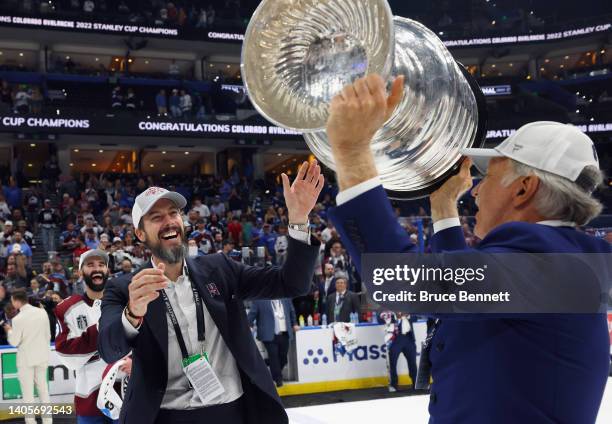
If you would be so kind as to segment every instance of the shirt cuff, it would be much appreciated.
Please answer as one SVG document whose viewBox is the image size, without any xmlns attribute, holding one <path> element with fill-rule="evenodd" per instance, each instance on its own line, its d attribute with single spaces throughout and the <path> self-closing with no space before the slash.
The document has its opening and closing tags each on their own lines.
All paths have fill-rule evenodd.
<svg viewBox="0 0 612 424">
<path fill-rule="evenodd" d="M 336 202 L 337 206 L 347 203 L 357 197 L 373 189 L 382 184 L 379 176 L 376 177 L 349 188 L 343 191 L 339 192 L 336 198 Z"/>
<path fill-rule="evenodd" d="M 135 338 L 139 333 L 139 328 L 141 327 L 136 328 L 130 323 L 126 316 L 125 311 L 123 312 L 122 313 L 122 323 L 125 331 L 128 338 L 131 339 Z"/>
<path fill-rule="evenodd" d="M 437 233 L 452 227 L 461 226 L 461 225 L 460 221 L 458 217 L 452 217 L 454 218 L 450 218 L 442 219 L 438 221 L 433 223 L 433 227 L 434 233 Z"/>
<path fill-rule="evenodd" d="M 294 229 L 289 228 L 288 231 L 289 236 L 296 240 L 310 245 L 310 243 L 309 232 L 296 230 Z"/>
</svg>

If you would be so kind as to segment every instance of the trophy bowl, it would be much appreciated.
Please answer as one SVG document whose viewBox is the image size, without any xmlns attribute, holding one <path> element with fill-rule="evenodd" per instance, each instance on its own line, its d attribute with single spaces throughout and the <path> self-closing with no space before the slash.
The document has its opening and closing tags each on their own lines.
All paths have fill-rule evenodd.
<svg viewBox="0 0 612 424">
<path fill-rule="evenodd" d="M 458 64 L 439 38 L 430 30 L 418 22 L 400 17 L 395 17 L 395 47 L 393 77 L 405 75 L 405 88 L 404 97 L 391 117 L 372 139 L 371 147 L 382 182 L 390 198 L 404 200 L 425 197 L 438 188 L 457 171 L 461 160 L 460 149 L 481 146 L 485 141 L 487 116 L 484 96 L 477 83 L 462 65 Z M 330 144 L 324 131 L 304 133 L 306 142 L 313 153 L 320 161 L 331 169 L 335 168 Z"/>
<path fill-rule="evenodd" d="M 241 67 L 243 80 L 253 104 L 260 114 L 273 123 L 285 128 L 305 133 L 324 130 L 327 121 L 329 102 L 343 87 L 368 74 L 377 73 L 388 79 L 392 71 L 394 59 L 394 23 L 390 8 L 386 0 L 264 0 L 259 6 L 251 19 L 246 32 L 242 50 Z"/>
</svg>

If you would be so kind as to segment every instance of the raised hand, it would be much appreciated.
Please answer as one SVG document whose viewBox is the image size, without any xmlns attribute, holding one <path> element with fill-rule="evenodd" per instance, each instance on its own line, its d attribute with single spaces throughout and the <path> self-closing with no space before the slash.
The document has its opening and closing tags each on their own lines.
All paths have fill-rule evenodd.
<svg viewBox="0 0 612 424">
<path fill-rule="evenodd" d="M 327 124 L 327 132 L 334 155 L 345 155 L 357 152 L 369 151 L 370 142 L 376 133 L 392 115 L 402 98 L 404 89 L 404 77 L 400 76 L 394 81 L 390 95 L 386 91 L 385 82 L 381 76 L 376 74 L 372 74 L 358 80 L 354 83 L 345 87 L 339 94 L 332 99 L 329 118 Z"/>
<path fill-rule="evenodd" d="M 160 269 L 149 268 L 141 271 L 133 277 L 132 282 L 128 285 L 129 297 L 128 309 L 134 316 L 142 317 L 146 314 L 148 305 L 152 301 L 159 297 L 159 290 L 164 289 L 168 287 L 168 281 L 164 274 L 163 268 L 164 264 L 160 264 Z"/>
<path fill-rule="evenodd" d="M 308 222 L 308 217 L 315 204 L 324 185 L 324 177 L 321 173 L 321 169 L 316 160 L 311 163 L 304 162 L 299 169 L 297 177 L 291 185 L 289 178 L 284 172 L 281 177 L 282 177 L 285 200 L 287 207 L 289 222 L 299 224 Z"/>
<path fill-rule="evenodd" d="M 458 217 L 457 202 L 461 196 L 467 192 L 472 187 L 473 183 L 470 171 L 472 164 L 472 160 L 466 157 L 462 163 L 459 173 L 450 178 L 437 190 L 430 195 L 430 199 L 432 218 L 434 222 L 444 219 Z"/>
</svg>

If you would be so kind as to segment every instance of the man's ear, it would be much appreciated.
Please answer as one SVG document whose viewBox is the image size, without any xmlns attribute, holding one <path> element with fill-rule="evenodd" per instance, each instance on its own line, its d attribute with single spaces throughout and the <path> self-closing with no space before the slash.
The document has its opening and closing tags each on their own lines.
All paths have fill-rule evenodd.
<svg viewBox="0 0 612 424">
<path fill-rule="evenodd" d="M 139 228 L 135 228 L 134 234 L 138 240 L 139 241 L 144 243 L 146 240 L 146 233 Z"/>
<path fill-rule="evenodd" d="M 513 206 L 517 208 L 523 207 L 532 201 L 538 190 L 539 189 L 540 181 L 538 177 L 534 175 L 530 175 L 528 176 L 522 177 L 516 180 L 514 189 Z"/>
</svg>

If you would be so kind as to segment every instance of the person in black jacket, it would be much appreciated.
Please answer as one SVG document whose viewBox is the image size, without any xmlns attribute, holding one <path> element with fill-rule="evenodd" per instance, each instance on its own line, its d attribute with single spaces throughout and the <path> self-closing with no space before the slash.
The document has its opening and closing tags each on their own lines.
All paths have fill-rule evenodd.
<svg viewBox="0 0 612 424">
<path fill-rule="evenodd" d="M 336 292 L 328 296 L 326 304 L 327 318 L 328 322 L 350 322 L 350 315 L 353 313 L 359 313 L 360 309 L 360 303 L 359 296 L 347 289 L 348 283 L 346 277 L 336 277 Z"/>
<path fill-rule="evenodd" d="M 291 298 L 304 295 L 309 289 L 319 248 L 318 243 L 308 232 L 307 218 L 324 184 L 320 169 L 316 163 L 303 163 L 292 186 L 286 174 L 282 176 L 291 225 L 287 259 L 283 267 L 250 267 L 218 253 L 189 259 L 185 253 L 185 238 L 181 211 L 186 205 L 186 199 L 180 194 L 152 186 L 137 197 L 132 213 L 136 236 L 153 252 L 152 260 L 141 270 L 121 278 L 110 280 L 104 294 L 98 341 L 99 353 L 109 364 L 133 352 L 132 372 L 120 415 L 120 423 L 200 423 L 265 424 L 287 423 L 288 419 L 269 373 L 252 337 L 243 304 L 244 299 L 270 299 Z"/>
</svg>

